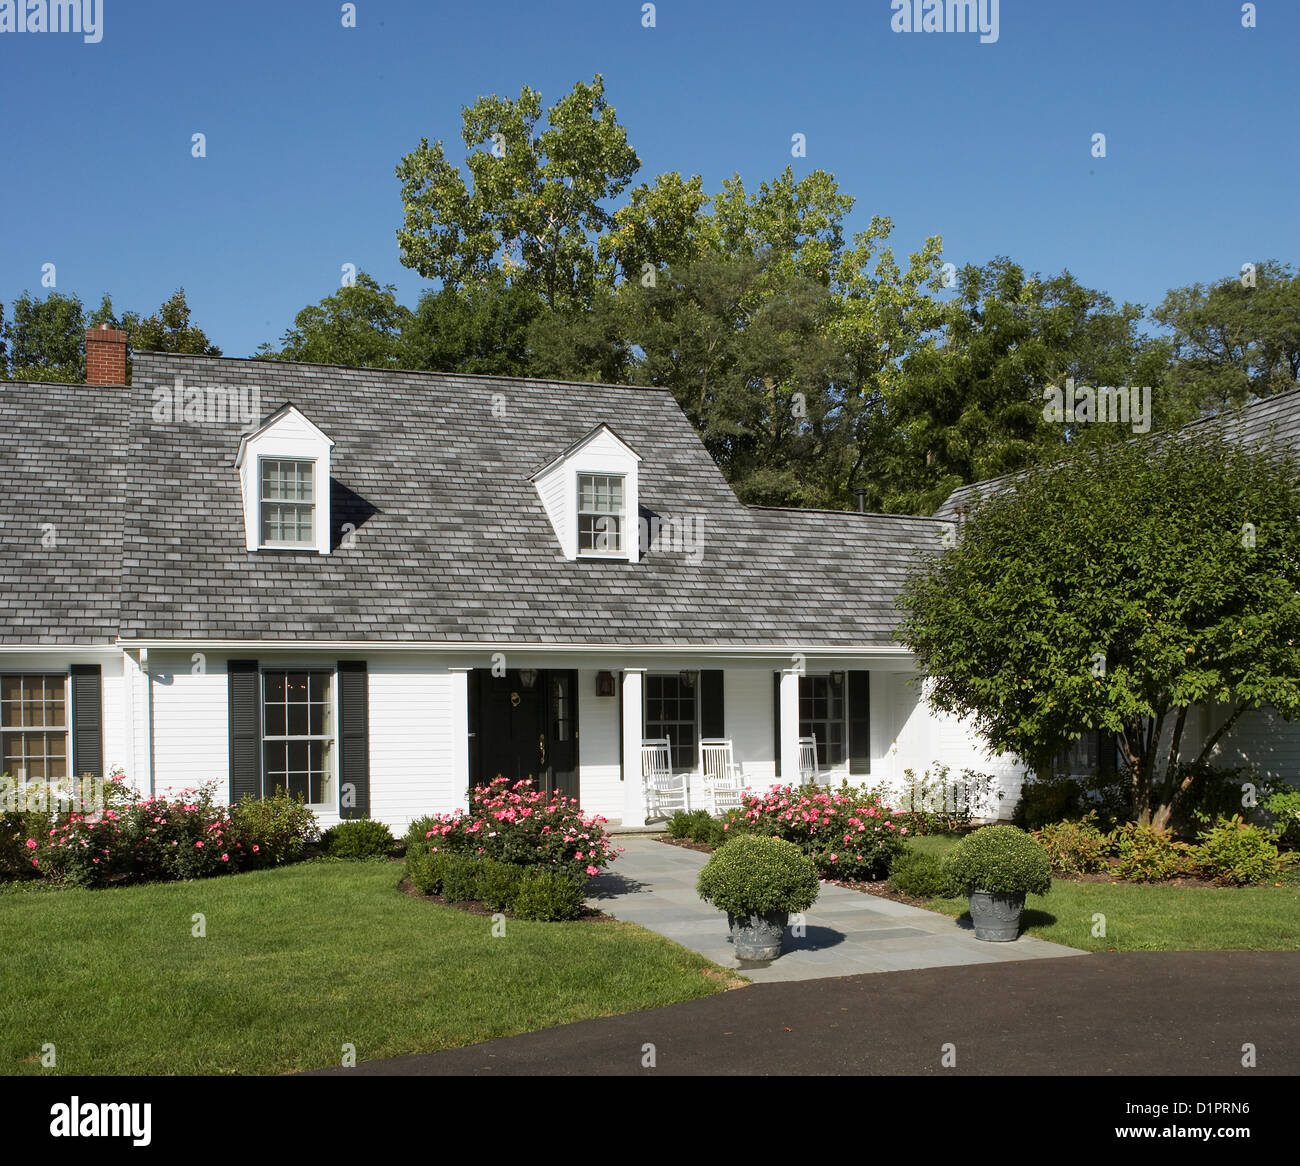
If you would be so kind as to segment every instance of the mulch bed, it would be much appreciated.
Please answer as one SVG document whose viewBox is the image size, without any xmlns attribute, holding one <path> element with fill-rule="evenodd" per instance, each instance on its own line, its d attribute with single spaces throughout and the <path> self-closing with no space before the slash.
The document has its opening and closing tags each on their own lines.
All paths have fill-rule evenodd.
<svg viewBox="0 0 1300 1166">
<path fill-rule="evenodd" d="M 518 918 L 509 912 L 495 912 L 479 901 L 450 900 L 438 895 L 426 895 L 413 886 L 408 879 L 403 878 L 398 885 L 399 890 L 410 897 L 423 901 L 460 910 L 470 914 L 489 918 L 498 913 L 502 914 L 508 919 Z M 591 923 L 614 922 L 615 918 L 599 910 L 584 906 L 580 915 L 575 919 L 567 922 L 586 922 Z"/>
</svg>

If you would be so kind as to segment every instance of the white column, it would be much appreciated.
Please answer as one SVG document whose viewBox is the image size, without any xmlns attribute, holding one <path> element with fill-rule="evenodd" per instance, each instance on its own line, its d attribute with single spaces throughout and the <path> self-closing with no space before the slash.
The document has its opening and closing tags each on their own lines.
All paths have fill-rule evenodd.
<svg viewBox="0 0 1300 1166">
<path fill-rule="evenodd" d="M 455 805 L 447 807 L 448 811 L 460 807 L 468 808 L 470 732 L 478 727 L 469 725 L 468 679 L 469 667 L 451 667 L 448 706 L 449 764 L 451 791 Z"/>
<path fill-rule="evenodd" d="M 622 684 L 622 751 L 624 782 L 624 802 L 623 825 L 644 825 L 646 811 L 642 775 L 641 747 L 644 734 L 643 711 L 643 690 L 644 668 L 624 669 Z"/>
<path fill-rule="evenodd" d="M 780 687 L 781 784 L 800 784 L 799 752 L 799 690 L 800 672 L 795 669 L 784 669 L 781 674 Z"/>
</svg>

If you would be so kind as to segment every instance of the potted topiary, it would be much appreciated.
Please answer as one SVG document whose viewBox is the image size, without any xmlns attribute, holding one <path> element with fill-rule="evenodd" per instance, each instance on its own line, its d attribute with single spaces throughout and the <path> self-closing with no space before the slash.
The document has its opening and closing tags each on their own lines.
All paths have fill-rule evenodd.
<svg viewBox="0 0 1300 1166">
<path fill-rule="evenodd" d="M 1047 894 L 1051 885 L 1051 866 L 1046 852 L 1033 837 L 1011 825 L 995 825 L 982 828 L 967 836 L 945 860 L 944 869 L 953 894 L 968 894 L 971 917 L 978 940 L 1003 942 L 1017 939 L 1026 893 Z"/>
<path fill-rule="evenodd" d="M 726 912 L 737 958 L 748 960 L 770 960 L 779 957 L 789 914 L 805 911 L 814 903 L 821 885 L 814 863 L 791 842 L 764 836 L 742 835 L 731 839 L 713 854 L 700 872 L 697 888 L 701 898 Z"/>
</svg>

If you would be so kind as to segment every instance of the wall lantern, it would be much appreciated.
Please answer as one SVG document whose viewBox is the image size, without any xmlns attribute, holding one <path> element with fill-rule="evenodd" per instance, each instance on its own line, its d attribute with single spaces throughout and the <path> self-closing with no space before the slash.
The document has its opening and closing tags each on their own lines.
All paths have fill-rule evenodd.
<svg viewBox="0 0 1300 1166">
<path fill-rule="evenodd" d="M 601 671 L 596 673 L 596 695 L 599 697 L 611 697 L 615 695 L 615 679 L 613 673 L 608 671 Z"/>
<path fill-rule="evenodd" d="M 844 680 L 844 673 L 841 671 L 832 671 L 830 674 L 830 679 L 833 685 L 837 688 L 841 686 Z"/>
<path fill-rule="evenodd" d="M 692 671 L 684 671 L 680 672 L 679 676 L 680 682 L 684 687 L 690 688 L 694 688 L 697 674 Z"/>
<path fill-rule="evenodd" d="M 537 669 L 521 669 L 519 672 L 520 683 L 524 689 L 529 690 L 533 689 L 535 685 L 537 677 Z"/>
</svg>

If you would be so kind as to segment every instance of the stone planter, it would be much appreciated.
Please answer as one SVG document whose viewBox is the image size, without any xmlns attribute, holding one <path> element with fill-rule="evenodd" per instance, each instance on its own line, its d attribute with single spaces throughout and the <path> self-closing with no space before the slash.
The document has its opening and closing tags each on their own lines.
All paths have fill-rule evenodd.
<svg viewBox="0 0 1300 1166">
<path fill-rule="evenodd" d="M 1025 903 L 1025 895 L 999 894 L 976 891 L 969 894 L 969 908 L 977 940 L 1000 942 L 1016 941 L 1019 934 L 1021 914 Z"/>
<path fill-rule="evenodd" d="M 771 960 L 780 957 L 784 932 L 788 921 L 788 913 L 752 914 L 745 916 L 727 915 L 737 959 L 746 960 Z"/>
</svg>

